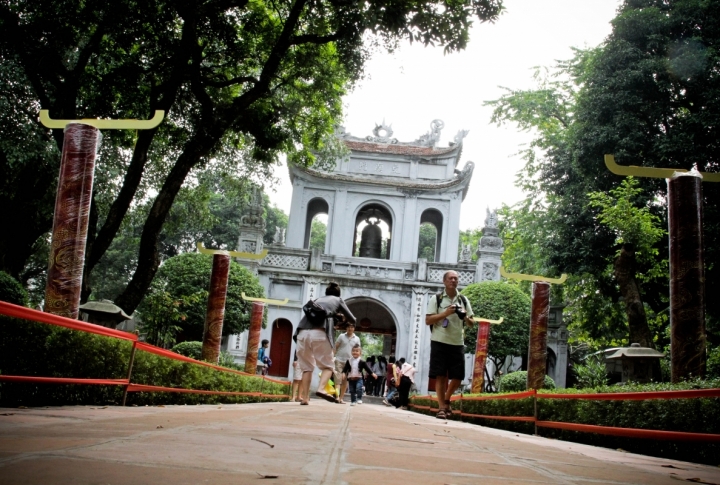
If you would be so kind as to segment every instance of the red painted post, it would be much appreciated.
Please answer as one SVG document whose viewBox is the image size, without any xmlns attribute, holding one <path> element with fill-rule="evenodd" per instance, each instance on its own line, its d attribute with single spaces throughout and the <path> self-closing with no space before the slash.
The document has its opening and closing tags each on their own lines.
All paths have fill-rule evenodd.
<svg viewBox="0 0 720 485">
<path fill-rule="evenodd" d="M 486 364 L 490 327 L 490 322 L 482 321 L 478 323 L 476 347 L 471 393 L 476 394 L 482 393 L 484 381 L 484 372 Z"/>
<path fill-rule="evenodd" d="M 253 302 L 250 325 L 248 336 L 248 340 L 245 364 L 245 372 L 253 374 L 257 372 L 257 362 L 260 339 L 260 334 L 262 326 L 262 321 L 264 309 L 264 303 L 260 302 Z"/>
<path fill-rule="evenodd" d="M 101 138 L 100 130 L 91 126 L 78 123 L 72 123 L 67 125 L 64 131 L 64 140 L 56 199 L 45 298 L 44 311 L 50 313 L 74 319 L 78 319 L 89 216 L 92 194 L 94 169 L 97 151 Z"/>
<path fill-rule="evenodd" d="M 669 255 L 670 259 L 670 314 L 671 336 L 671 380 L 675 383 L 693 377 L 704 377 L 706 368 L 704 259 L 702 235 L 703 201 L 702 192 L 702 176 L 697 172 L 680 173 L 668 180 Z"/>
<path fill-rule="evenodd" d="M 546 370 L 547 346 L 547 333 L 549 313 L 549 306 L 550 284 L 543 281 L 533 282 L 529 350 L 527 384 L 527 389 L 543 389 Z"/>
<path fill-rule="evenodd" d="M 222 335 L 230 262 L 230 256 L 227 254 L 217 253 L 213 255 L 213 263 L 203 336 L 202 353 L 202 359 L 209 362 L 217 363 L 219 359 Z"/>
</svg>

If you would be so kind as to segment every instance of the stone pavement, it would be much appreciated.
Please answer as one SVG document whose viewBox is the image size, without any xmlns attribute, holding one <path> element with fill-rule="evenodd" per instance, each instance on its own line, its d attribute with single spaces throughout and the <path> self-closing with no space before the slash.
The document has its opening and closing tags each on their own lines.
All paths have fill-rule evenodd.
<svg viewBox="0 0 720 485">
<path fill-rule="evenodd" d="M 312 400 L 310 407 L 291 403 L 149 407 L 64 407 L 21 409 L 0 409 L 0 484 L 132 484 L 263 483 L 264 477 L 274 484 L 462 484 L 679 484 L 678 480 L 720 484 L 720 468 L 661 459 L 486 428 L 458 422 L 447 422 L 405 411 L 365 404 L 353 407 Z"/>
</svg>

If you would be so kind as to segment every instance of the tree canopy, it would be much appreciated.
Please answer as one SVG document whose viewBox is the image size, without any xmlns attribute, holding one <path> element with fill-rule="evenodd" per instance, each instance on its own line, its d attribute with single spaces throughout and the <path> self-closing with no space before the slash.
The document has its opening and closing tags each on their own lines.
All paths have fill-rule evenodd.
<svg viewBox="0 0 720 485">
<path fill-rule="evenodd" d="M 166 260 L 161 267 L 153 284 L 151 292 L 166 293 L 171 300 L 176 301 L 186 300 L 182 310 L 184 318 L 175 323 L 180 329 L 183 340 L 202 340 L 207 304 L 207 294 L 209 287 L 212 268 L 212 256 L 198 253 L 184 253 Z M 244 301 L 241 296 L 242 292 L 251 297 L 264 297 L 264 290 L 254 275 L 239 263 L 231 260 L 229 276 L 223 328 L 223 335 L 238 334 L 249 328 L 251 309 L 251 303 Z M 143 307 L 140 307 L 141 319 Z"/>
<path fill-rule="evenodd" d="M 495 108 L 493 121 L 500 123 L 510 122 L 535 133 L 535 139 L 524 153 L 527 163 L 520 182 L 529 194 L 525 202 L 503 213 L 506 235 L 513 234 L 505 264 L 518 272 L 528 267 L 541 268 L 540 274 L 553 276 L 563 272 L 571 274 L 563 298 L 569 299 L 568 318 L 576 329 L 607 344 L 628 342 L 628 313 L 620 308 L 622 289 L 617 280 L 617 272 L 609 265 L 622 245 L 616 228 L 608 223 L 609 208 L 591 204 L 590 193 L 611 195 L 623 180 L 605 169 L 603 155 L 614 154 L 619 164 L 688 169 L 696 165 L 700 171 L 719 172 L 717 125 L 720 120 L 720 79 L 716 67 L 720 59 L 720 2 L 695 0 L 626 0 L 620 5 L 610 36 L 597 49 L 577 50 L 574 59 L 559 63 L 554 70 L 538 70 L 536 89 L 524 91 L 509 90 L 502 98 L 489 103 Z M 642 279 L 641 300 L 648 311 L 654 341 L 662 346 L 668 344 L 664 326 L 667 322 L 668 277 L 650 278 L 659 261 L 667 259 L 667 238 L 659 238 L 651 245 L 658 257 L 635 261 L 634 273 Z M 703 183 L 706 292 L 710 296 L 720 289 L 720 269 L 716 264 L 720 235 L 720 188 L 717 184 Z M 668 227 L 665 206 L 667 187 L 663 180 L 638 179 L 636 195 L 630 198 L 635 218 L 645 213 L 661 218 L 660 227 Z M 720 301 L 707 301 L 709 341 L 719 340 Z M 515 243 L 532 247 L 532 258 L 524 258 Z"/>
<path fill-rule="evenodd" d="M 392 49 L 401 39 L 442 46 L 449 52 L 466 47 L 472 20 L 496 21 L 502 9 L 502 0 L 472 0 L 465 2 L 410 1 L 350 3 L 333 1 L 195 0 L 119 0 L 114 2 L 61 0 L 6 0 L 0 3 L 0 139 L 0 196 L 4 204 L 3 227 L 14 227 L 0 236 L 0 268 L 19 276 L 39 239 L 50 230 L 62 130 L 46 130 L 36 122 L 38 109 L 48 109 L 55 119 L 79 119 L 84 117 L 149 118 L 155 110 L 165 110 L 167 119 L 156 129 L 137 132 L 109 132 L 105 135 L 91 212 L 85 267 L 86 278 L 110 248 L 130 210 L 137 205 L 148 204 L 139 235 L 139 249 L 129 281 L 115 301 L 129 313 L 139 305 L 162 260 L 160 235 L 187 178 L 214 160 L 239 176 L 267 181 L 282 152 L 292 164 L 330 163 L 336 150 L 333 129 L 341 114 L 341 97 L 363 73 L 363 65 L 375 46 Z"/>
</svg>

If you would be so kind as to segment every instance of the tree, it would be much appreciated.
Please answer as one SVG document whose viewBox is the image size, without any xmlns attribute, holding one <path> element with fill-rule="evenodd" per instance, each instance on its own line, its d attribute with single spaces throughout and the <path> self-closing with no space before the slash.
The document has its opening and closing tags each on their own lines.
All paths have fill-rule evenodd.
<svg viewBox="0 0 720 485">
<path fill-rule="evenodd" d="M 418 251 L 418 258 L 425 258 L 429 262 L 434 262 L 435 258 L 437 237 L 437 230 L 434 225 L 427 223 L 420 224 Z"/>
<path fill-rule="evenodd" d="M 636 207 L 634 202 L 642 192 L 636 179 L 629 177 L 617 188 L 611 190 L 609 194 L 602 192 L 589 193 L 590 206 L 601 209 L 597 217 L 598 222 L 608 227 L 616 236 L 616 243 L 619 248 L 614 259 L 613 268 L 614 276 L 623 297 L 629 325 L 629 339 L 631 343 L 639 343 L 642 347 L 655 347 L 648 323 L 640 289 L 640 280 L 648 281 L 666 276 L 668 272 L 667 261 L 661 262 L 657 259 L 659 252 L 656 245 L 666 232 L 659 227 L 660 219 L 651 213 L 647 207 Z M 650 270 L 640 275 L 636 274 L 638 262 L 650 266 Z"/>
<path fill-rule="evenodd" d="M 123 171 L 114 179 L 106 207 L 94 197 L 85 266 L 87 277 L 107 251 L 149 175 L 155 190 L 142 230 L 135 272 L 116 302 L 128 312 L 138 307 L 162 260 L 159 248 L 161 230 L 185 181 L 192 171 L 217 158 L 241 166 L 247 176 L 267 178 L 280 152 L 286 153 L 290 163 L 330 163 L 321 154 L 333 152 L 333 127 L 341 112 L 341 96 L 363 73 L 364 62 L 372 51 L 362 45 L 365 34 L 373 34 L 376 44 L 390 49 L 401 39 L 445 46 L 446 52 L 465 48 L 472 17 L 493 22 L 502 11 L 502 0 L 480 0 L 439 4 L 430 0 L 350 4 L 346 2 L 294 0 L 274 3 L 224 0 L 170 2 L 165 0 L 101 2 L 8 0 L 0 4 L 0 54 L 4 85 L 21 84 L 27 96 L 22 100 L 30 109 L 10 110 L 32 120 L 38 108 L 49 109 L 53 118 L 72 119 L 87 117 L 145 118 L 158 108 L 168 114 L 161 127 L 137 133 L 110 133 L 106 138 L 121 155 Z M 44 205 L 34 229 L 22 224 L 18 232 L 28 231 L 26 248 L 50 228 L 51 205 Z M 51 194 L 57 167 L 49 167 L 36 193 Z M 52 130 L 56 150 L 62 145 L 62 130 Z M 19 167 L 37 162 L 30 157 L 20 157 Z M 34 125 L 41 142 L 48 131 Z M 6 211 L 22 207 L 21 200 Z M 25 173 L 44 166 L 26 167 Z"/>
<path fill-rule="evenodd" d="M 323 254 L 325 250 L 325 245 L 327 229 L 327 225 L 317 218 L 313 218 L 311 225 L 311 230 L 309 248 L 312 249 L 318 249 Z"/>
<path fill-rule="evenodd" d="M 528 347 L 531 304 L 530 297 L 521 291 L 517 285 L 504 282 L 487 281 L 468 285 L 461 293 L 467 297 L 476 316 L 495 320 L 503 318 L 503 323 L 491 326 L 488 349 L 488 356 L 494 363 L 497 371 L 501 371 L 505 357 L 509 355 L 520 356 L 527 355 Z M 477 337 L 477 326 L 465 329 L 464 339 L 466 351 L 474 353 Z"/>
<path fill-rule="evenodd" d="M 212 256 L 195 253 L 185 253 L 171 258 L 164 262 L 153 284 L 151 294 L 166 293 L 172 301 L 190 300 L 183 308 L 185 318 L 175 323 L 181 328 L 182 340 L 202 340 L 207 304 L 207 296 L 212 268 Z M 251 297 L 264 297 L 264 289 L 253 274 L 237 262 L 231 260 L 223 329 L 223 335 L 236 334 L 249 328 L 251 304 L 240 297 L 242 292 Z M 142 318 L 146 310 L 145 302 L 140 308 Z"/>
</svg>

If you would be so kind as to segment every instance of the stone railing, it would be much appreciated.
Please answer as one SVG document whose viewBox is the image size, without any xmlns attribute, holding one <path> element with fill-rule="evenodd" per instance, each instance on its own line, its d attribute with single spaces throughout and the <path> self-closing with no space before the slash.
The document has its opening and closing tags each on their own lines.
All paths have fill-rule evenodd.
<svg viewBox="0 0 720 485">
<path fill-rule="evenodd" d="M 358 277 L 382 281 L 442 283 L 442 276 L 448 270 L 454 270 L 458 272 L 460 279 L 459 286 L 467 286 L 475 281 L 477 267 L 473 264 L 425 263 L 424 259 L 417 262 L 402 262 L 371 258 L 345 257 L 321 254 L 316 250 L 300 249 L 275 246 L 268 246 L 269 253 L 260 264 L 260 268 L 280 268 L 299 271 L 311 271 L 347 277 Z"/>
<path fill-rule="evenodd" d="M 468 264 L 428 263 L 427 272 L 427 282 L 442 282 L 442 278 L 445 272 L 449 270 L 454 270 L 458 272 L 460 286 L 466 286 L 476 281 L 475 280 L 476 268 L 474 264 Z"/>
</svg>

